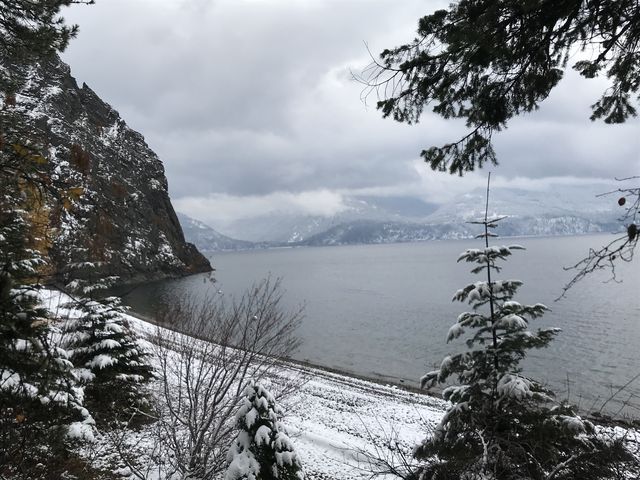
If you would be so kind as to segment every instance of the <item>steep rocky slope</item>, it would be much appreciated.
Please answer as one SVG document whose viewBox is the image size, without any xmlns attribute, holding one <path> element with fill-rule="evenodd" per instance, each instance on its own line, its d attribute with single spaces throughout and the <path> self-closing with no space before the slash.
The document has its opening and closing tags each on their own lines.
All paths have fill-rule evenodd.
<svg viewBox="0 0 640 480">
<path fill-rule="evenodd" d="M 18 154 L 23 146 L 42 154 L 46 199 L 38 216 L 47 222 L 45 249 L 49 262 L 49 274 L 54 281 L 65 282 L 71 276 L 115 276 L 123 283 L 181 275 L 211 270 L 210 262 L 186 241 L 168 195 L 167 184 L 162 163 L 146 143 L 142 135 L 129 128 L 116 111 L 103 101 L 85 84 L 79 87 L 70 72 L 70 68 L 57 57 L 38 65 L 24 66 L 0 65 L 5 71 L 9 70 L 19 81 L 15 93 L 3 97 L 2 117 L 5 137 L 12 135 L 20 144 L 15 146 Z"/>
</svg>

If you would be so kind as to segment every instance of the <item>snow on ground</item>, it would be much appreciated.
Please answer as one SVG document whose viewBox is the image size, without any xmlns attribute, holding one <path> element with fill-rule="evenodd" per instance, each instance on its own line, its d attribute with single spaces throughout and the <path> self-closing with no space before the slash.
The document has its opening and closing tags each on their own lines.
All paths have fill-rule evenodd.
<svg viewBox="0 0 640 480">
<path fill-rule="evenodd" d="M 399 451 L 409 457 L 414 445 L 424 438 L 442 417 L 446 404 L 440 399 L 422 394 L 405 391 L 395 386 L 385 385 L 293 363 L 284 365 L 273 380 L 275 384 L 283 383 L 292 378 L 302 378 L 299 387 L 282 402 L 286 415 L 283 422 L 289 432 L 309 480 L 354 480 L 371 478 L 371 469 L 363 452 L 389 458 Z M 41 296 L 44 306 L 61 316 L 74 316 L 75 312 L 67 312 L 60 306 L 69 300 L 62 293 L 44 290 Z M 126 315 L 131 325 L 144 336 L 154 334 L 158 327 L 133 316 Z M 124 477 L 128 469 L 121 469 Z"/>
<path fill-rule="evenodd" d="M 374 455 L 378 449 L 385 456 L 391 454 L 389 443 L 402 449 L 404 455 L 410 455 L 414 445 L 423 439 L 429 430 L 439 422 L 444 412 L 446 404 L 443 400 L 422 394 L 405 391 L 395 386 L 385 385 L 294 363 L 283 366 L 273 381 L 278 384 L 297 377 L 302 378 L 300 387 L 283 402 L 285 417 L 283 421 L 298 453 L 308 479 L 354 480 L 371 478 L 371 471 L 365 457 L 357 452 L 364 451 Z M 152 334 L 156 332 L 156 326 L 135 317 L 127 316 L 131 324 L 141 333 Z"/>
<path fill-rule="evenodd" d="M 400 389 L 329 372 L 314 368 L 291 365 L 284 369 L 282 375 L 295 375 L 299 369 L 308 379 L 302 386 L 285 404 L 286 416 L 283 423 L 287 426 L 309 478 L 351 479 L 370 478 L 371 472 L 363 455 L 357 452 L 364 451 L 374 455 L 378 449 L 385 457 L 391 453 L 390 447 L 400 447 L 405 455 L 409 455 L 414 445 L 424 438 L 429 430 L 438 423 L 444 412 L 445 402 L 436 398 L 409 392 Z"/>
<path fill-rule="evenodd" d="M 289 433 L 308 480 L 353 480 L 370 479 L 375 470 L 366 459 L 370 456 L 399 462 L 402 456 L 409 461 L 413 446 L 425 438 L 441 419 L 447 403 L 438 398 L 403 390 L 395 386 L 382 384 L 295 363 L 286 363 L 273 375 L 272 382 L 275 387 L 291 384 L 295 385 L 295 390 L 279 402 L 286 412 L 283 422 Z M 98 440 L 94 445 L 86 448 L 85 456 L 92 459 L 93 465 L 125 478 L 134 478 L 107 441 Z M 60 292 L 44 290 L 41 294 L 42 304 L 61 318 L 72 318 L 83 313 L 61 307 L 70 299 Z M 613 438 L 624 437 L 631 452 L 640 459 L 640 433 L 636 430 L 613 425 L 598 427 L 603 435 Z M 127 431 L 132 448 L 129 454 L 133 456 L 148 454 L 153 443 L 149 431 Z M 131 326 L 145 338 L 156 334 L 159 327 L 136 317 L 125 315 Z M 167 480 L 150 469 L 143 475 L 149 479 Z M 639 478 L 636 471 L 626 473 L 626 478 Z"/>
</svg>

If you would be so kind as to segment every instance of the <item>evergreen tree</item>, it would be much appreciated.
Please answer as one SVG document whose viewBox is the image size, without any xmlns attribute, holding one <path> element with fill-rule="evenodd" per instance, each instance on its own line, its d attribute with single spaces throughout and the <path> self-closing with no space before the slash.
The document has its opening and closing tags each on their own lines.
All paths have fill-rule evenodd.
<svg viewBox="0 0 640 480">
<path fill-rule="evenodd" d="M 82 295 L 67 305 L 81 314 L 76 318 L 69 319 L 67 323 L 67 343 L 76 376 L 85 387 L 85 403 L 100 426 L 105 425 L 114 420 L 128 420 L 137 408 L 147 408 L 147 398 L 145 384 L 152 376 L 152 369 L 148 362 L 148 353 L 142 342 L 128 324 L 123 314 L 126 310 L 118 297 L 111 296 L 99 298 L 99 294 L 112 285 L 114 278 L 104 278 L 93 281 L 78 279 L 70 281 L 67 288 Z M 94 265 L 89 262 L 79 264 L 78 269 L 92 269 Z"/>
<path fill-rule="evenodd" d="M 445 387 L 443 395 L 451 404 L 437 428 L 415 451 L 415 457 L 425 462 L 416 477 L 420 479 L 546 479 L 609 478 L 614 466 L 630 458 L 621 441 L 600 437 L 591 423 L 579 417 L 569 404 L 554 402 L 552 393 L 534 380 L 523 375 L 520 363 L 529 350 L 546 347 L 559 330 L 552 328 L 529 331 L 529 320 L 541 317 L 548 309 L 542 304 L 524 305 L 512 299 L 523 282 L 516 280 L 497 280 L 492 277 L 502 269 L 498 264 L 522 246 L 489 246 L 488 238 L 500 219 L 489 219 L 485 214 L 484 227 L 485 248 L 469 249 L 462 253 L 458 260 L 477 264 L 471 272 L 486 274 L 486 280 L 475 282 L 457 291 L 453 299 L 471 304 L 472 311 L 462 313 L 448 332 L 447 342 L 467 334 L 467 350 L 444 358 L 439 369 L 428 373 L 422 379 L 423 386 L 432 386 L 455 378 L 458 384 Z"/>
<path fill-rule="evenodd" d="M 78 29 L 76 25 L 68 26 L 60 15 L 61 8 L 76 3 L 91 4 L 94 0 L 0 0 L 0 58 L 11 64 L 15 62 L 32 62 L 65 49 L 71 39 L 77 35 Z M 4 70 L 0 75 L 0 90 L 6 91 L 12 84 L 14 80 Z"/>
<path fill-rule="evenodd" d="M 591 120 L 602 119 L 607 123 L 620 123 L 636 115 L 635 96 L 640 90 L 640 69 L 637 64 L 640 53 L 640 5 L 634 0 L 565 0 L 552 2 L 537 0 L 456 0 L 447 7 L 420 18 L 416 37 L 412 42 L 381 52 L 380 62 L 374 62 L 361 80 L 383 97 L 377 104 L 384 117 L 391 117 L 400 122 L 416 123 L 427 106 L 444 118 L 463 118 L 470 130 L 463 138 L 440 147 L 431 146 L 420 153 L 433 169 L 462 174 L 488 162 L 498 163 L 492 143 L 492 135 L 506 127 L 513 117 L 536 110 L 561 80 L 575 51 L 586 50 L 592 53 L 589 58 L 576 61 L 572 66 L 586 79 L 606 76 L 608 84 L 601 97 L 592 107 Z"/>
<path fill-rule="evenodd" d="M 0 316 L 0 474 L 11 474 L 29 478 L 37 478 L 55 471 L 55 463 L 63 458 L 68 434 L 77 438 L 91 430 L 92 418 L 82 406 L 83 391 L 74 385 L 68 353 L 56 345 L 57 325 L 50 313 L 39 305 L 39 286 L 35 280 L 44 262 L 38 250 L 34 246 L 38 239 L 33 237 L 34 229 L 28 213 L 21 207 L 35 191 L 15 190 L 4 182 L 0 182 L 6 188 L 0 201 Z M 38 464 L 47 465 L 45 470 L 36 468 Z"/>
<path fill-rule="evenodd" d="M 239 431 L 238 435 L 228 453 L 229 466 L 225 476 L 225 480 L 297 480 L 304 478 L 302 467 L 284 427 L 280 421 L 282 414 L 272 394 L 259 384 L 251 382 L 245 389 L 245 399 L 236 416 L 237 427 Z"/>
<path fill-rule="evenodd" d="M 0 281 L 0 476 L 20 478 L 58 478 L 65 469 L 69 438 L 81 439 L 93 435 L 92 418 L 82 404 L 84 391 L 76 385 L 67 352 L 57 344 L 60 333 L 57 322 L 53 315 L 39 304 L 40 275 L 45 273 L 47 266 L 43 258 L 49 245 L 49 212 L 46 197 L 61 194 L 60 186 L 54 185 L 44 165 L 48 162 L 41 154 L 47 148 L 33 140 L 33 132 L 13 115 L 14 92 L 26 79 L 11 68 L 17 64 L 27 64 L 64 49 L 77 28 L 67 26 L 59 15 L 60 7 L 76 2 L 72 0 L 0 0 L 0 95 Z"/>
</svg>

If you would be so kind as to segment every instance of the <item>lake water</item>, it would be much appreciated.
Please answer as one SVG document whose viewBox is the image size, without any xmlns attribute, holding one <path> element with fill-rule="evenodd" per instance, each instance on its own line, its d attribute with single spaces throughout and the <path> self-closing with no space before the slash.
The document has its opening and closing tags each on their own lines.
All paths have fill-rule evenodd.
<svg viewBox="0 0 640 480">
<path fill-rule="evenodd" d="M 239 296 L 252 282 L 270 275 L 282 278 L 285 302 L 290 308 L 305 304 L 305 318 L 299 332 L 304 342 L 296 359 L 377 379 L 417 386 L 421 375 L 439 364 L 443 356 L 466 348 L 462 340 L 445 344 L 446 332 L 467 305 L 450 301 L 456 290 L 482 278 L 469 272 L 469 264 L 456 264 L 456 258 L 464 249 L 482 247 L 477 239 L 404 244 L 278 249 L 216 254 L 212 256 L 217 282 L 213 285 L 202 275 L 143 285 L 126 296 L 125 301 L 142 315 L 152 315 L 158 306 L 185 292 L 200 294 L 211 290 Z M 638 294 L 640 258 L 634 263 L 620 265 L 617 270 L 622 283 L 603 283 L 609 275 L 594 275 L 577 284 L 563 300 L 553 302 L 572 275 L 561 267 L 577 262 L 592 247 L 600 246 L 612 236 L 499 239 L 496 244 L 520 244 L 528 249 L 523 252 L 517 251 L 505 264 L 499 277 L 525 281 L 516 299 L 522 303 L 544 303 L 552 309 L 544 318 L 532 321 L 531 326 L 557 326 L 563 330 L 547 349 L 534 352 L 525 360 L 525 374 L 546 383 L 562 398 L 567 398 L 587 410 L 598 409 L 610 395 L 640 373 L 640 298 Z M 640 379 L 631 383 L 606 406 L 606 411 L 640 418 Z"/>
</svg>

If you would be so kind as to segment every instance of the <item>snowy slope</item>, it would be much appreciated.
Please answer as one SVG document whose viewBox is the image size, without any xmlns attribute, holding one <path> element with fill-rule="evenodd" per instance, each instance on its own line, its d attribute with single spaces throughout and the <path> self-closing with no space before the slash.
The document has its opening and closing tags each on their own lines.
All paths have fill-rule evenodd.
<svg viewBox="0 0 640 480">
<path fill-rule="evenodd" d="M 435 397 L 401 390 L 397 387 L 354 378 L 306 366 L 291 363 L 283 366 L 272 380 L 275 384 L 288 382 L 291 378 L 302 377 L 306 380 L 282 404 L 285 410 L 284 422 L 300 457 L 308 480 L 362 480 L 371 478 L 371 470 L 364 457 L 357 452 L 364 451 L 373 454 L 377 451 L 387 455 L 393 454 L 389 441 L 394 440 L 393 445 L 409 456 L 414 445 L 423 439 L 440 420 L 446 407 L 445 402 Z M 110 449 L 108 438 L 98 438 L 98 442 L 89 453 L 99 451 L 100 455 L 94 458 L 95 465 L 121 474 L 123 478 L 132 478 L 124 464 L 114 471 L 113 465 L 118 465 L 117 453 Z M 60 308 L 68 299 L 63 294 L 53 291 L 43 291 L 42 296 L 44 306 L 63 317 L 75 314 Z M 156 326 L 135 317 L 127 315 L 128 322 L 143 336 L 152 336 L 156 331 Z M 145 438 L 154 437 L 143 429 L 137 432 L 131 432 L 133 445 L 144 446 Z"/>
</svg>

